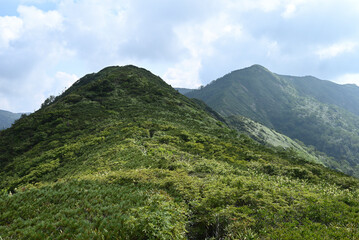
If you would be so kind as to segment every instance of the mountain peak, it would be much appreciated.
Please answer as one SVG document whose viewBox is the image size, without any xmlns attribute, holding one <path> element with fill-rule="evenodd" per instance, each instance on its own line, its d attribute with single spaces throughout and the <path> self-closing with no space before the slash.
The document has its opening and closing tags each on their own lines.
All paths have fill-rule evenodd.
<svg viewBox="0 0 359 240">
<path fill-rule="evenodd" d="M 173 90 L 170 86 L 157 76 L 156 76 L 146 69 L 140 68 L 133 65 L 128 65 L 124 66 L 111 66 L 104 68 L 98 72 L 85 75 L 70 87 L 65 93 L 58 97 L 59 100 L 71 94 L 76 94 L 92 100 L 99 100 L 103 103 L 104 98 L 114 98 L 128 94 L 141 98 L 152 93 L 156 95 L 164 95 L 173 94 Z"/>
<path fill-rule="evenodd" d="M 236 73 L 251 72 L 255 73 L 256 72 L 269 73 L 273 73 L 266 68 L 261 65 L 257 64 L 255 64 L 249 67 L 244 68 L 233 71 L 230 73 Z"/>
<path fill-rule="evenodd" d="M 257 64 L 255 64 L 251 66 L 246 69 L 257 70 L 263 70 L 269 72 L 271 72 L 269 70 L 261 65 Z"/>
<path fill-rule="evenodd" d="M 253 68 L 262 69 L 266 69 L 266 68 L 259 64 L 254 64 L 252 65 L 248 68 Z"/>
</svg>

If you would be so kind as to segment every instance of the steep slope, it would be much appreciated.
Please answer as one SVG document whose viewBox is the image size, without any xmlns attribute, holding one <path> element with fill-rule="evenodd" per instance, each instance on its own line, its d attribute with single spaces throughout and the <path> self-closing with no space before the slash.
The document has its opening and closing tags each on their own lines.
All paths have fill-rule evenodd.
<svg viewBox="0 0 359 240">
<path fill-rule="evenodd" d="M 187 94 L 189 97 L 201 99 L 218 112 L 226 116 L 244 115 L 292 138 L 313 146 L 320 151 L 334 158 L 335 162 L 331 161 L 328 166 L 350 174 L 359 177 L 359 118 L 356 104 L 346 104 L 349 102 L 356 103 L 359 97 L 354 93 L 359 92 L 359 88 L 349 85 L 340 85 L 309 77 L 293 77 L 274 74 L 263 67 L 256 65 L 248 68 L 232 72 L 200 90 L 196 90 Z"/>
<path fill-rule="evenodd" d="M 0 130 L 8 128 L 13 124 L 15 120 L 19 119 L 21 117 L 21 113 L 13 113 L 8 111 L 0 110 Z"/>
<path fill-rule="evenodd" d="M 19 120 L 10 128 L 0 132 L 0 236 L 4 239 L 220 239 L 348 239 L 359 238 L 358 228 L 359 224 L 358 180 L 306 160 L 292 151 L 266 147 L 226 127 L 219 115 L 201 102 L 188 99 L 148 71 L 132 66 L 107 68 L 95 74 L 86 75 L 59 97 L 47 100 L 40 110 Z"/>
</svg>

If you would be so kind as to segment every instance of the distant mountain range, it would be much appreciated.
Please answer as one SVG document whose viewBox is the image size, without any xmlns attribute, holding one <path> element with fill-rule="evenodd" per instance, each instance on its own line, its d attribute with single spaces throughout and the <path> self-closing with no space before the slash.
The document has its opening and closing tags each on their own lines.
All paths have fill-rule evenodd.
<svg viewBox="0 0 359 240">
<path fill-rule="evenodd" d="M 175 91 L 176 89 L 179 93 L 183 94 L 186 94 L 194 90 L 195 89 L 181 88 L 175 88 Z"/>
<path fill-rule="evenodd" d="M 254 65 L 245 69 L 234 71 L 214 81 L 203 88 L 186 93 L 186 96 L 202 100 L 216 111 L 226 117 L 244 116 L 286 135 L 293 139 L 297 139 L 308 145 L 314 146 L 318 151 L 323 152 L 333 158 L 333 162 L 327 164 L 331 167 L 355 176 L 359 177 L 359 87 L 352 85 L 341 85 L 328 81 L 321 80 L 311 76 L 301 77 L 288 76 L 276 74 L 259 65 Z"/>
<path fill-rule="evenodd" d="M 9 128 L 14 122 L 16 120 L 20 118 L 22 114 L 20 113 L 13 113 L 8 111 L 0 110 L 0 130 L 3 129 Z"/>
</svg>

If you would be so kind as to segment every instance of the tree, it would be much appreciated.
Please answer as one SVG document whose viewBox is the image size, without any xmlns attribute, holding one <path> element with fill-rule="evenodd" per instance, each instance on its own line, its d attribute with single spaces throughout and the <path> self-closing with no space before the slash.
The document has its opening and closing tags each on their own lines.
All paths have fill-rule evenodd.
<svg viewBox="0 0 359 240">
<path fill-rule="evenodd" d="M 55 101 L 56 97 L 54 95 L 50 95 L 44 102 L 43 104 L 42 102 L 41 108 L 43 108 L 47 106 L 48 106 Z"/>
</svg>

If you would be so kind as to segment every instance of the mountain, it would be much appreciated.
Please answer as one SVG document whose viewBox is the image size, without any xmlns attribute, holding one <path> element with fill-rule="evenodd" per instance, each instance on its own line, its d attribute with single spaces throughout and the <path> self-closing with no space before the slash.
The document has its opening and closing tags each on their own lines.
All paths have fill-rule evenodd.
<svg viewBox="0 0 359 240">
<path fill-rule="evenodd" d="M 5 129 L 11 126 L 13 122 L 21 117 L 21 113 L 13 113 L 8 111 L 0 110 L 0 130 L 3 129 Z"/>
<path fill-rule="evenodd" d="M 313 146 L 318 150 L 334 158 L 328 166 L 355 176 L 359 177 L 359 114 L 358 110 L 359 102 L 359 87 L 351 85 L 340 85 L 327 81 L 317 79 L 313 77 L 294 77 L 275 74 L 261 66 L 256 65 L 240 70 L 234 71 L 215 81 L 203 88 L 186 94 L 188 97 L 201 99 L 212 108 L 227 117 L 241 115 L 247 117 L 294 139 L 298 139 L 307 145 Z"/>
<path fill-rule="evenodd" d="M 195 89 L 181 88 L 175 88 L 175 91 L 176 89 L 179 93 L 184 94 L 188 93 L 194 90 Z"/>
<path fill-rule="evenodd" d="M 228 127 L 224 118 L 202 102 L 185 97 L 147 70 L 133 66 L 106 68 L 97 73 L 89 74 L 80 79 L 62 95 L 47 99 L 39 110 L 16 121 L 11 128 L 0 131 L 0 233 L 2 239 L 329 239 L 359 239 L 358 227 L 359 209 L 358 192 L 359 180 L 316 164 L 291 150 L 265 146 Z"/>
</svg>

